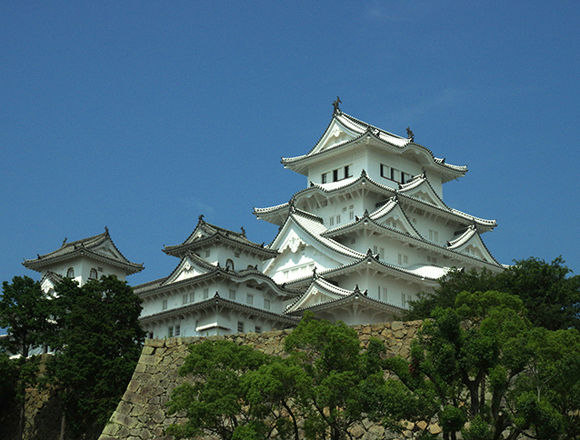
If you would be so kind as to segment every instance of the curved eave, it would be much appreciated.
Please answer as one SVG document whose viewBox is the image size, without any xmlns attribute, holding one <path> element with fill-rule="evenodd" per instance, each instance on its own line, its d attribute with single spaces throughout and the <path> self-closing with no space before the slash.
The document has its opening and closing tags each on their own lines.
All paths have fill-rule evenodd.
<svg viewBox="0 0 580 440">
<path fill-rule="evenodd" d="M 308 175 L 308 167 L 312 164 L 325 159 L 329 156 L 347 152 L 352 149 L 356 148 L 363 143 L 370 146 L 371 141 L 377 147 L 382 148 L 394 153 L 403 154 L 410 152 L 421 154 L 422 153 L 429 158 L 429 165 L 439 171 L 443 178 L 443 183 L 456 179 L 465 175 L 468 170 L 466 166 L 461 166 L 446 164 L 443 159 L 436 158 L 429 149 L 417 143 L 411 142 L 402 147 L 382 139 L 372 132 L 367 131 L 355 138 L 336 145 L 332 147 L 316 153 L 289 158 L 282 158 L 281 163 L 287 168 L 304 175 Z"/>
<path fill-rule="evenodd" d="M 139 291 L 139 295 L 143 297 L 147 297 L 166 293 L 175 290 L 182 289 L 191 285 L 202 283 L 207 283 L 214 279 L 219 278 L 230 280 L 239 283 L 243 283 L 252 280 L 259 284 L 267 284 L 270 288 L 284 299 L 292 298 L 300 294 L 300 292 L 280 286 L 271 278 L 261 272 L 253 270 L 246 270 L 238 272 L 229 271 L 215 266 L 212 271 L 202 274 L 180 280 L 172 283 L 164 284 L 170 277 L 165 278 L 160 284 L 150 289 Z"/>
<path fill-rule="evenodd" d="M 370 298 L 362 293 L 352 293 L 351 295 L 313 305 L 295 309 L 287 312 L 287 315 L 301 315 L 304 311 L 309 310 L 315 312 L 330 310 L 342 307 L 350 307 L 356 303 L 361 303 L 375 310 L 382 310 L 388 313 L 400 315 L 405 310 L 397 306 Z"/>
<path fill-rule="evenodd" d="M 398 196 L 401 202 L 406 201 L 415 206 L 467 226 L 473 222 L 477 223 L 480 232 L 492 231 L 497 225 L 497 221 L 479 218 L 449 207 L 441 200 L 442 206 L 438 206 L 434 204 L 404 193 L 409 189 L 398 190 L 375 181 L 372 179 L 363 171 L 360 177 L 350 183 L 332 189 L 328 189 L 319 184 L 313 184 L 309 187 L 295 193 L 290 200 L 294 199 L 294 204 L 298 206 L 303 198 L 312 196 L 318 194 L 327 198 L 336 195 L 359 191 L 363 186 L 367 190 L 383 194 L 387 197 Z M 269 208 L 255 208 L 254 213 L 259 219 L 263 219 L 279 226 L 283 225 L 289 213 L 289 202 Z"/>
<path fill-rule="evenodd" d="M 173 319 L 185 315 L 216 307 L 224 308 L 232 310 L 244 311 L 250 315 L 258 316 L 262 318 L 291 325 L 295 325 L 299 322 L 294 318 L 243 304 L 217 296 L 196 303 L 190 304 L 176 308 L 140 318 L 141 323 L 146 324 L 161 320 Z"/>
<path fill-rule="evenodd" d="M 71 252 L 56 257 L 48 258 L 43 258 L 43 257 L 33 260 L 25 260 L 22 264 L 27 268 L 41 273 L 42 268 L 50 266 L 83 256 L 89 257 L 95 260 L 100 261 L 119 268 L 123 269 L 127 275 L 137 273 L 143 270 L 144 266 L 141 264 L 126 262 L 126 263 L 103 255 L 86 248 L 79 248 Z"/>
<path fill-rule="evenodd" d="M 298 218 L 299 213 L 294 213 L 289 216 L 287 222 L 291 220 L 298 227 L 307 235 L 328 250 L 335 253 L 349 258 L 350 259 L 360 258 L 364 255 L 349 248 L 333 240 L 324 238 L 321 234 L 317 234 L 310 231 L 308 227 L 302 224 Z M 276 244 L 276 241 L 284 229 L 284 227 L 279 231 L 272 244 L 273 248 Z"/>
<path fill-rule="evenodd" d="M 410 243 L 418 247 L 429 250 L 441 255 L 470 264 L 479 264 L 483 263 L 489 266 L 490 269 L 497 269 L 503 266 L 490 254 L 482 239 L 480 238 L 482 245 L 488 252 L 493 260 L 496 264 L 485 261 L 473 256 L 459 252 L 455 249 L 462 244 L 457 245 L 454 243 L 462 237 L 456 239 L 448 248 L 429 241 L 420 236 L 413 236 L 402 231 L 378 224 L 368 217 L 364 217 L 355 222 L 352 222 L 341 227 L 325 232 L 324 235 L 330 239 L 343 235 L 361 230 L 372 230 L 386 235 L 392 238 L 408 243 Z M 364 222 L 365 218 L 367 221 L 366 225 Z"/>
<path fill-rule="evenodd" d="M 229 237 L 219 232 L 215 232 L 213 235 L 200 238 L 189 243 L 185 243 L 178 245 L 164 247 L 163 252 L 169 255 L 181 258 L 189 252 L 220 242 L 225 243 L 230 246 L 235 248 L 249 252 L 255 255 L 261 256 L 263 260 L 275 257 L 278 253 L 274 250 L 265 248 L 257 244 L 251 243 L 246 243 L 235 238 Z"/>
<path fill-rule="evenodd" d="M 372 256 L 368 256 L 353 263 L 325 270 L 318 273 L 318 276 L 322 276 L 326 278 L 332 278 L 337 276 L 344 275 L 363 269 L 370 268 L 379 272 L 386 272 L 387 274 L 413 283 L 437 285 L 438 280 L 443 274 L 439 277 L 433 277 L 425 276 L 401 267 L 380 262 Z M 313 276 L 294 279 L 285 284 L 297 289 L 309 284 L 313 281 Z M 433 266 L 425 266 L 423 267 L 432 267 L 438 270 L 447 272 L 449 269 Z M 479 264 L 482 260 L 477 260 Z"/>
</svg>

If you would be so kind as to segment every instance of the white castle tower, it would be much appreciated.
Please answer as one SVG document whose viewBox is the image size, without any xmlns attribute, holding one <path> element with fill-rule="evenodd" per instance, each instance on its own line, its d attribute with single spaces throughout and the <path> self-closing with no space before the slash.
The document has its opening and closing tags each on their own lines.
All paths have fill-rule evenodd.
<svg viewBox="0 0 580 440">
<path fill-rule="evenodd" d="M 334 321 L 341 320 L 348 324 L 383 322 L 393 320 L 420 291 L 428 291 L 437 285 L 437 280 L 453 268 L 486 268 L 493 271 L 502 270 L 502 266 L 493 258 L 480 237 L 482 233 L 493 230 L 497 222 L 475 217 L 450 207 L 443 202 L 443 184 L 463 176 L 468 167 L 452 165 L 437 157 L 427 148 L 414 142 L 413 133 L 407 128 L 407 138 L 395 135 L 361 121 L 342 112 L 336 100 L 332 119 L 322 137 L 306 155 L 281 159 L 284 167 L 306 176 L 308 186 L 290 197 L 290 202 L 267 208 L 255 208 L 254 213 L 258 218 L 280 226 L 279 232 L 269 248 L 278 251 L 279 255 L 265 264 L 263 272 L 278 283 L 305 292 L 285 310 L 288 315 L 297 316 L 307 309 L 314 311 L 317 316 Z"/>
</svg>

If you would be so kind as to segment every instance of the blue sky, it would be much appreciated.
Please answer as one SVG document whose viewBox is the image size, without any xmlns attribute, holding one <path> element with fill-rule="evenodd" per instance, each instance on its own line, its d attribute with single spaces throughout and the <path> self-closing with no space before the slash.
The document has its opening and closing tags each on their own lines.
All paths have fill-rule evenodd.
<svg viewBox="0 0 580 440">
<path fill-rule="evenodd" d="M 0 223 L 0 281 L 24 274 L 39 278 L 21 265 L 22 260 L 57 249 L 65 237 L 70 241 L 101 233 L 107 225 L 116 244 L 129 260 L 146 265 L 145 271 L 128 279 L 133 285 L 167 275 L 179 261 L 162 253 L 162 246 L 181 243 L 193 230 L 201 213 L 208 221 L 237 231 L 243 225 L 251 240 L 270 243 L 277 228 L 254 218 L 251 209 L 283 203 L 306 185 L 305 178 L 281 167 L 280 158 L 304 154 L 314 145 L 331 119 L 333 99 L 340 95 L 342 111 L 401 136 L 410 125 L 418 142 L 453 164 L 470 166 L 467 176 L 445 185 L 445 201 L 451 206 L 474 215 L 499 221 L 496 231 L 482 235 L 493 255 L 503 263 L 535 255 L 549 261 L 561 254 L 575 273 L 580 273 L 578 208 L 580 148 L 580 60 L 579 1 L 337 1 L 327 2 L 195 1 L 122 1 L 77 2 L 49 1 L 0 2 Z"/>
</svg>

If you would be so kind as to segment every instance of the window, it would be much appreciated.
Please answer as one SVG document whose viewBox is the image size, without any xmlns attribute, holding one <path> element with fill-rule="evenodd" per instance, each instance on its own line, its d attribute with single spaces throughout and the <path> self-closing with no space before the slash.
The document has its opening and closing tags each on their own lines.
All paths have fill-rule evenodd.
<svg viewBox="0 0 580 440">
<path fill-rule="evenodd" d="M 333 169 L 333 182 L 335 182 L 339 180 L 339 169 L 335 169 L 334 171 Z"/>
<path fill-rule="evenodd" d="M 264 299 L 264 309 L 269 310 L 270 310 L 270 300 L 266 299 Z"/>
<path fill-rule="evenodd" d="M 167 310 L 168 306 L 168 302 L 166 298 L 164 301 L 163 299 L 162 306 L 162 310 Z"/>
<path fill-rule="evenodd" d="M 249 294 L 247 296 L 247 304 L 252 305 L 253 305 L 253 299 L 254 299 L 253 295 Z"/>
<path fill-rule="evenodd" d="M 244 331 L 244 323 L 242 321 L 238 321 L 237 325 L 237 329 L 238 333 L 243 333 Z"/>
<path fill-rule="evenodd" d="M 261 334 L 262 333 L 261 326 L 255 326 L 255 332 L 259 334 Z"/>
<path fill-rule="evenodd" d="M 438 231 L 430 230 L 429 230 L 429 240 L 434 242 L 438 242 Z"/>
<path fill-rule="evenodd" d="M 386 302 L 387 300 L 387 287 L 381 286 L 379 286 L 378 289 L 378 300 Z"/>
<path fill-rule="evenodd" d="M 207 288 L 206 287 L 203 291 L 203 298 L 206 299 L 209 297 L 209 289 Z"/>
<path fill-rule="evenodd" d="M 172 326 L 168 328 L 168 338 L 172 338 L 174 335 L 174 329 Z"/>
<path fill-rule="evenodd" d="M 350 167 L 350 165 L 348 165 L 344 167 L 344 178 L 347 178 L 352 177 L 352 173 Z"/>
<path fill-rule="evenodd" d="M 180 325 L 176 325 L 175 327 L 175 331 L 174 333 L 176 337 L 180 336 L 181 332 L 180 334 Z"/>
<path fill-rule="evenodd" d="M 437 264 L 437 260 L 436 257 L 428 256 L 426 258 L 428 262 L 432 263 L 433 264 Z"/>
<path fill-rule="evenodd" d="M 398 254 L 398 264 L 400 265 L 404 264 L 408 264 L 408 256 L 403 254 Z"/>
<path fill-rule="evenodd" d="M 327 183 L 328 177 L 328 173 L 323 173 L 321 177 L 321 183 L 323 184 Z"/>
<path fill-rule="evenodd" d="M 236 298 L 236 291 L 231 289 L 229 291 L 229 299 L 235 300 Z"/>
<path fill-rule="evenodd" d="M 401 305 L 403 308 L 407 308 L 407 295 L 405 293 L 401 293 Z"/>
<path fill-rule="evenodd" d="M 354 220 L 354 211 L 350 211 L 349 214 L 349 220 Z"/>
<path fill-rule="evenodd" d="M 205 253 L 205 257 L 210 257 L 211 253 L 211 250 L 206 250 Z"/>
<path fill-rule="evenodd" d="M 226 270 L 234 270 L 234 263 L 231 259 L 227 259 L 226 261 L 226 265 L 225 266 Z"/>
<path fill-rule="evenodd" d="M 98 276 L 97 269 L 93 268 L 91 268 L 89 278 L 94 279 L 98 279 Z"/>
<path fill-rule="evenodd" d="M 341 223 L 341 216 L 340 214 L 336 216 L 336 223 L 339 224 Z"/>
<path fill-rule="evenodd" d="M 148 337 L 149 339 L 153 339 L 154 338 L 154 334 L 153 332 L 149 332 Z"/>
<path fill-rule="evenodd" d="M 333 216 L 329 218 L 329 226 L 333 226 L 334 224 L 334 216 Z"/>
<path fill-rule="evenodd" d="M 195 299 L 195 292 L 191 292 L 189 295 L 189 302 L 192 302 L 193 303 Z"/>
<path fill-rule="evenodd" d="M 72 267 L 67 270 L 67 275 L 65 275 L 69 278 L 74 278 L 75 274 L 74 276 L 74 267 L 73 269 Z"/>
<path fill-rule="evenodd" d="M 188 302 L 189 295 L 188 294 L 184 294 L 182 300 L 182 304 L 187 304 Z"/>
<path fill-rule="evenodd" d="M 356 242 L 356 238 L 352 238 L 351 240 L 351 244 L 355 244 Z"/>
<path fill-rule="evenodd" d="M 412 179 L 412 175 L 408 173 L 403 172 L 399 170 L 388 166 L 384 164 L 380 164 L 380 173 L 381 177 L 392 180 L 396 182 L 402 183 L 406 183 Z"/>
</svg>

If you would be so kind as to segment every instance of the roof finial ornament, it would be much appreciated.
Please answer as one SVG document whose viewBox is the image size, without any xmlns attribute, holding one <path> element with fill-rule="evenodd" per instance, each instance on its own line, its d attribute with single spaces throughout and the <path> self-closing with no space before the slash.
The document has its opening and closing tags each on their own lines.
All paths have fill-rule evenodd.
<svg viewBox="0 0 580 440">
<path fill-rule="evenodd" d="M 242 225 L 241 230 L 242 234 L 245 238 L 246 235 L 246 232 L 244 227 Z"/>
<path fill-rule="evenodd" d="M 199 222 L 203 222 L 204 216 L 202 213 L 198 218 Z"/>
<path fill-rule="evenodd" d="M 342 113 L 341 112 L 340 107 L 339 109 L 339 104 L 342 103 L 342 102 L 338 96 L 337 97 L 337 98 L 332 104 L 334 108 L 333 115 L 338 114 Z"/>
<path fill-rule="evenodd" d="M 314 266 L 312 271 L 313 273 L 313 278 L 314 280 L 318 279 L 317 269 L 316 266 Z"/>
<path fill-rule="evenodd" d="M 408 139 L 412 142 L 414 142 L 414 134 L 410 128 L 409 125 L 406 130 L 407 132 Z"/>
<path fill-rule="evenodd" d="M 62 243 L 61 247 L 64 247 L 67 241 L 67 237 L 65 237 Z"/>
<path fill-rule="evenodd" d="M 109 230 L 107 226 L 104 227 L 104 228 L 107 235 L 109 235 Z"/>
</svg>

